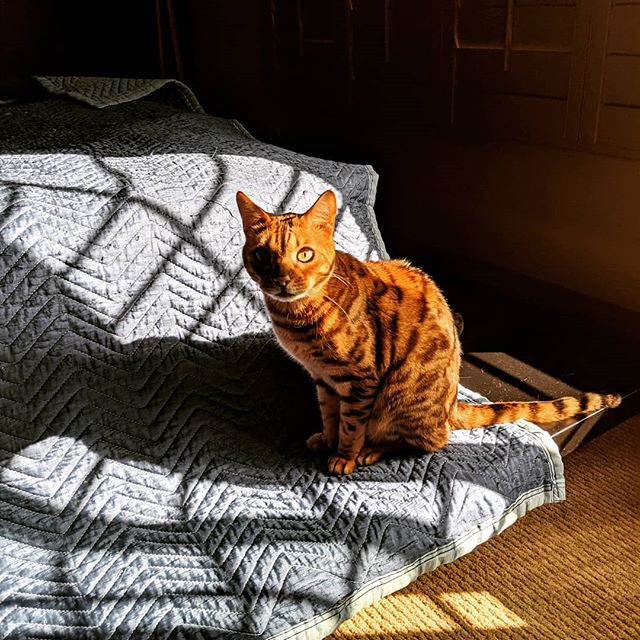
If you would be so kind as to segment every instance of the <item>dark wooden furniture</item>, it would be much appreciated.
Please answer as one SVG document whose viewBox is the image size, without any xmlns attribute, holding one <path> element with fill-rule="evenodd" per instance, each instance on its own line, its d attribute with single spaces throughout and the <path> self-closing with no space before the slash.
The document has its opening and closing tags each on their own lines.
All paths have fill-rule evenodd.
<svg viewBox="0 0 640 640">
<path fill-rule="evenodd" d="M 527 401 L 552 399 L 563 396 L 579 395 L 582 391 L 571 386 L 505 353 L 499 352 L 487 352 L 466 354 L 461 369 L 461 384 L 481 393 L 493 401 Z M 568 455 L 582 442 L 603 415 L 603 410 L 591 414 L 553 423 L 538 425 L 548 431 L 558 446 L 562 456 Z"/>
</svg>

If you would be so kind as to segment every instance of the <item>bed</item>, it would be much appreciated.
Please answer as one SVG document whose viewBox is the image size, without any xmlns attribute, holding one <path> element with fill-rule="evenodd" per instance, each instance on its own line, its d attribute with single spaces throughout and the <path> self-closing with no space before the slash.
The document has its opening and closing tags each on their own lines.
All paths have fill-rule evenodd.
<svg viewBox="0 0 640 640">
<path fill-rule="evenodd" d="M 336 191 L 340 206 L 336 235 L 337 247 L 373 261 L 387 256 L 373 212 L 377 177 L 372 168 L 309 157 L 256 140 L 239 123 L 204 113 L 192 91 L 177 81 L 38 77 L 38 98 L 4 102 L 0 112 L 0 638 L 322 638 L 360 608 L 409 583 L 419 575 L 468 552 L 538 506 L 564 500 L 563 468 L 556 446 L 545 432 L 527 422 L 453 433 L 449 446 L 435 454 L 394 457 L 345 477 L 327 476 L 325 462 L 304 451 L 305 438 L 320 425 L 312 386 L 305 373 L 278 350 L 258 291 L 241 266 L 243 236 L 233 197 L 240 188 L 270 211 L 303 211 L 327 187 Z M 482 402 L 480 395 L 460 387 L 463 399 Z"/>
</svg>

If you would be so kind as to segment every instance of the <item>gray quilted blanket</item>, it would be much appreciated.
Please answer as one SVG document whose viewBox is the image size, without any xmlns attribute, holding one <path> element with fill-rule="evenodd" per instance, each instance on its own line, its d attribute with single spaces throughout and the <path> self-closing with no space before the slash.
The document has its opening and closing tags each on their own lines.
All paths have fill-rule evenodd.
<svg viewBox="0 0 640 640">
<path fill-rule="evenodd" d="M 42 101 L 3 105 L 0 115 L 0 638 L 322 638 L 359 608 L 404 585 L 422 573 L 466 553 L 538 505 L 564 499 L 563 469 L 555 446 L 545 432 L 525 423 L 454 433 L 450 444 L 439 454 L 393 458 L 344 478 L 328 477 L 324 461 L 305 454 L 303 442 L 320 425 L 312 388 L 304 373 L 276 348 L 259 294 L 243 270 L 240 255 L 243 237 L 233 198 L 239 188 L 272 211 L 303 210 L 327 187 L 339 194 L 338 246 L 366 259 L 385 257 L 372 210 L 377 177 L 371 168 L 310 158 L 254 140 L 236 122 L 205 115 L 187 88 L 176 83 L 51 78 L 40 80 L 49 93 Z M 463 397 L 480 399 L 462 388 Z"/>
</svg>

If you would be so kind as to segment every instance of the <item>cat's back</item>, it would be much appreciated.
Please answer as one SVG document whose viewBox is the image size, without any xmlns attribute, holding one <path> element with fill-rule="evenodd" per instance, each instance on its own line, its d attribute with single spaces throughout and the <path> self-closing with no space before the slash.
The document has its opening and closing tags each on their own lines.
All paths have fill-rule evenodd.
<svg viewBox="0 0 640 640">
<path fill-rule="evenodd" d="M 340 270 L 346 272 L 356 272 L 374 285 L 377 281 L 392 285 L 411 284 L 429 277 L 425 272 L 418 268 L 413 266 L 405 259 L 391 259 L 375 261 L 363 261 L 348 253 L 340 251 L 336 251 Z"/>
<path fill-rule="evenodd" d="M 380 282 L 396 291 L 400 287 L 402 295 L 411 298 L 420 298 L 433 295 L 441 296 L 440 290 L 429 275 L 419 268 L 412 265 L 405 259 L 391 259 L 393 260 L 372 261 L 362 262 L 378 289 Z"/>
<path fill-rule="evenodd" d="M 375 305 L 380 311 L 395 315 L 398 310 L 405 322 L 434 323 L 447 326 L 453 322 L 451 311 L 442 292 L 430 276 L 419 268 L 402 259 L 370 261 L 361 263 L 367 270 L 368 296 L 375 301 Z"/>
<path fill-rule="evenodd" d="M 390 284 L 397 283 L 399 284 L 404 283 L 408 284 L 423 280 L 425 278 L 430 279 L 428 275 L 420 269 L 412 265 L 405 259 L 387 259 L 389 260 L 371 261 L 362 262 L 373 275 Z"/>
</svg>

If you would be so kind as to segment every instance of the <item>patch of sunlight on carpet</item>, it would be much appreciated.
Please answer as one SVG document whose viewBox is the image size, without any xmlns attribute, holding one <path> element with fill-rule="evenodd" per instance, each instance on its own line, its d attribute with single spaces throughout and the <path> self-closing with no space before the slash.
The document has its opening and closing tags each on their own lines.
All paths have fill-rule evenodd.
<svg viewBox="0 0 640 640">
<path fill-rule="evenodd" d="M 453 631 L 461 628 L 436 602 L 429 598 L 416 596 L 412 594 L 405 594 L 400 593 L 389 596 L 384 603 L 388 608 L 386 619 L 394 619 L 394 631 L 405 633 Z"/>
<path fill-rule="evenodd" d="M 470 627 L 483 630 L 492 630 L 508 628 L 522 628 L 528 624 L 513 612 L 497 598 L 486 591 L 473 592 L 451 593 L 444 593 L 437 596 L 438 600 L 453 614 L 460 618 Z"/>
<path fill-rule="evenodd" d="M 334 636 L 338 640 L 368 640 L 372 638 L 381 639 L 380 630 L 391 625 L 393 629 L 393 637 L 408 638 L 415 640 L 428 640 L 440 634 L 455 634 L 462 630 L 460 625 L 444 611 L 438 603 L 427 597 L 410 594 L 395 593 L 376 603 L 376 607 L 369 607 L 362 610 L 354 617 L 344 622 Z"/>
</svg>

